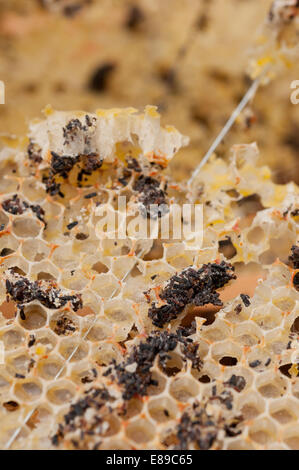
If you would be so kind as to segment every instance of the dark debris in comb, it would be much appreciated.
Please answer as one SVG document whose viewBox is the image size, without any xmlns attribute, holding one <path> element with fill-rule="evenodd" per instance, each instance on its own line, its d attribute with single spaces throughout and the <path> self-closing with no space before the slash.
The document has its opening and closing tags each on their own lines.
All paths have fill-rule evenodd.
<svg viewBox="0 0 299 470">
<path fill-rule="evenodd" d="M 70 302 L 73 310 L 76 311 L 83 307 L 81 296 L 80 294 L 68 295 L 63 294 L 54 281 L 50 280 L 40 280 L 32 282 L 24 276 L 14 274 L 16 275 L 10 280 L 6 278 L 6 292 L 17 304 L 20 309 L 22 309 L 23 305 L 28 303 L 34 300 L 38 300 L 41 304 L 50 309 L 56 309 L 65 306 L 67 302 Z"/>
<path fill-rule="evenodd" d="M 244 378 L 244 377 L 233 374 L 227 382 L 224 384 L 233 388 L 238 392 L 241 392 L 244 388 L 246 386 L 246 382 Z"/>
<path fill-rule="evenodd" d="M 90 128 L 95 127 L 96 122 L 96 118 L 89 116 L 87 113 L 85 116 L 85 125 L 78 119 L 71 119 L 63 129 L 64 144 L 68 144 L 73 141 L 81 135 L 83 136 L 85 145 L 90 145 L 90 135 L 88 132 Z"/>
<path fill-rule="evenodd" d="M 162 190 L 160 187 L 160 182 L 156 179 L 149 176 L 140 175 L 133 185 L 133 189 L 138 192 L 138 200 L 141 204 L 141 211 L 144 216 L 148 218 L 154 218 L 161 217 L 169 212 L 166 196 L 167 194 L 166 189 Z M 158 206 L 153 210 L 152 205 Z"/>
<path fill-rule="evenodd" d="M 52 151 L 51 153 L 52 157 L 51 162 L 51 169 L 52 175 L 56 175 L 57 174 L 61 176 L 62 176 L 62 178 L 66 179 L 69 173 L 77 162 L 79 158 L 77 157 L 74 158 L 70 156 L 64 156 L 66 155 L 61 156 L 57 154 L 58 153 Z"/>
<path fill-rule="evenodd" d="M 130 156 L 126 157 L 127 167 L 127 168 L 134 171 L 138 173 L 140 173 L 142 170 L 139 164 L 139 163 L 136 158 Z"/>
<path fill-rule="evenodd" d="M 61 184 L 56 182 L 53 177 L 54 176 L 49 176 L 43 175 L 42 180 L 45 185 L 46 191 L 46 192 L 52 196 L 58 195 L 63 198 L 64 198 L 64 195 L 61 190 Z"/>
<path fill-rule="evenodd" d="M 161 368 L 165 369 L 167 361 L 170 358 L 169 353 L 172 351 L 180 344 L 183 359 L 191 361 L 193 367 L 199 370 L 202 365 L 200 358 L 197 352 L 198 348 L 198 344 L 193 344 L 192 338 L 185 338 L 183 334 L 183 330 L 178 330 L 176 334 L 165 331 L 161 332 L 156 331 L 147 337 L 145 341 L 140 342 L 138 346 L 134 346 L 133 350 L 123 362 L 119 364 L 114 363 L 105 373 L 105 375 L 111 375 L 112 379 L 117 381 L 119 385 L 123 388 L 123 400 L 129 400 L 136 395 L 146 396 L 150 386 L 157 386 L 158 384 L 152 377 L 151 369 L 157 357 Z"/>
<path fill-rule="evenodd" d="M 31 140 L 27 148 L 28 157 L 31 162 L 35 164 L 37 164 L 41 163 L 43 159 L 42 158 L 41 153 L 42 155 L 42 149 L 35 143 Z"/>
<path fill-rule="evenodd" d="M 91 192 L 91 193 L 84 195 L 84 199 L 90 199 L 97 196 L 97 192 Z"/>
<path fill-rule="evenodd" d="M 251 305 L 250 298 L 250 296 L 246 294 L 242 294 L 241 292 L 240 296 L 245 307 L 247 307 Z"/>
<path fill-rule="evenodd" d="M 64 155 L 59 155 L 55 152 L 51 151 L 52 156 L 49 173 L 48 175 L 43 175 L 43 182 L 46 187 L 46 192 L 53 196 L 58 195 L 63 198 L 64 196 L 61 190 L 61 183 L 56 182 L 56 176 L 60 177 L 66 180 L 69 174 L 76 164 L 80 165 L 81 167 L 78 172 L 77 177 L 77 183 L 78 187 L 81 187 L 84 176 L 90 176 L 95 171 L 102 167 L 103 161 L 98 154 L 92 152 L 85 155 L 70 156 Z M 87 124 L 83 126 L 81 122 L 77 119 L 71 120 L 63 130 L 66 144 L 67 143 L 75 138 L 79 129 L 86 130 L 92 125 L 92 120 L 87 114 L 85 118 Z M 85 141 L 87 142 L 89 138 L 86 134 Z"/>
<path fill-rule="evenodd" d="M 21 215 L 26 211 L 29 209 L 34 213 L 36 217 L 46 225 L 46 223 L 44 219 L 45 212 L 43 208 L 39 205 L 30 204 L 23 200 L 16 194 L 15 193 L 12 197 L 2 202 L 2 208 L 7 212 L 14 215 Z"/>
<path fill-rule="evenodd" d="M 220 299 L 217 290 L 227 284 L 230 280 L 235 279 L 234 267 L 230 264 L 223 261 L 219 264 L 215 263 L 209 263 L 204 265 L 198 270 L 193 268 L 189 268 L 174 276 L 169 280 L 165 288 L 161 291 L 159 295 L 162 301 L 166 301 L 164 305 L 158 306 L 153 302 L 148 312 L 149 317 L 155 326 L 162 328 L 167 323 L 176 318 L 184 309 L 188 305 L 202 306 L 208 304 L 219 306 L 223 305 Z"/>
<path fill-rule="evenodd" d="M 76 225 L 77 227 L 78 223 L 77 221 L 74 221 L 72 222 L 67 225 L 67 229 L 70 230 L 72 230 Z"/>
<path fill-rule="evenodd" d="M 28 346 L 29 348 L 33 346 L 34 345 L 36 341 L 36 338 L 33 334 L 29 336 Z"/>
<path fill-rule="evenodd" d="M 29 206 L 28 204 L 20 199 L 16 193 L 14 196 L 2 202 L 2 208 L 7 212 L 14 215 L 20 215 L 24 213 L 24 211 L 26 211 Z"/>
<path fill-rule="evenodd" d="M 83 167 L 79 172 L 77 176 L 77 182 L 79 187 L 80 187 L 83 180 L 84 176 L 88 176 L 92 175 L 93 172 L 101 168 L 103 161 L 97 153 L 89 153 L 91 154 L 80 156 L 80 160 L 83 165 Z"/>
<path fill-rule="evenodd" d="M 11 412 L 16 411 L 19 407 L 20 405 L 15 401 L 11 400 L 9 401 L 8 401 L 4 403 L 3 402 L 3 406 L 7 411 Z"/>
<path fill-rule="evenodd" d="M 70 405 L 69 411 L 65 414 L 63 423 L 60 423 L 56 434 L 51 437 L 52 444 L 56 447 L 67 442 L 70 449 L 87 450 L 93 450 L 100 445 L 99 437 L 106 433 L 105 420 L 114 412 L 109 404 L 113 402 L 113 398 L 105 388 L 94 388 L 86 391 L 81 399 Z"/>
<path fill-rule="evenodd" d="M 179 423 L 176 428 L 176 438 L 178 442 L 174 449 L 186 450 L 193 448 L 201 450 L 208 450 L 213 447 L 217 448 L 221 445 L 220 440 L 222 432 L 228 437 L 236 436 L 241 433 L 239 426 L 241 422 L 241 417 L 237 417 L 231 416 L 225 417 L 224 414 L 218 413 L 213 414 L 207 407 L 209 401 L 207 403 L 203 404 L 195 402 L 190 409 L 184 412 L 181 417 Z M 223 406 L 225 400 L 221 393 L 219 396 L 215 395 L 208 400 L 212 401 L 218 400 L 219 406 Z"/>
<path fill-rule="evenodd" d="M 55 329 L 54 327 L 54 332 L 58 335 L 67 335 L 68 333 L 72 333 L 77 330 L 76 329 L 75 325 L 69 317 L 65 315 L 63 315 L 57 319 Z"/>
</svg>

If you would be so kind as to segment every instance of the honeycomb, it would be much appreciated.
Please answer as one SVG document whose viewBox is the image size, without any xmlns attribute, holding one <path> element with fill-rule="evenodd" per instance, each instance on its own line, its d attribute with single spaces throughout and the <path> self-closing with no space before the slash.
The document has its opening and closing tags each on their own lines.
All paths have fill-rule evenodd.
<svg viewBox="0 0 299 470">
<path fill-rule="evenodd" d="M 0 365 L 0 448 L 25 449 L 299 449 L 298 409 L 299 391 L 298 216 L 298 188 L 293 182 L 280 186 L 272 182 L 269 167 L 258 164 L 259 152 L 256 144 L 233 146 L 228 162 L 214 156 L 190 184 L 176 182 L 163 171 L 174 154 L 189 141 L 172 127 L 161 128 L 157 109 L 148 106 L 141 115 L 132 109 L 99 110 L 94 113 L 57 112 L 47 106 L 44 118 L 31 122 L 27 136 L 22 139 L 3 137 L 0 158 L 0 270 L 0 339 L 4 346 L 4 363 Z M 201 248 L 191 247 L 188 239 L 162 239 L 159 233 L 154 239 L 110 238 L 99 227 L 101 206 L 114 215 L 119 210 L 115 199 L 121 195 L 125 197 L 128 210 L 141 205 L 147 224 L 151 221 L 150 205 L 158 201 L 169 205 L 169 211 L 156 213 L 156 218 L 172 217 L 171 206 L 175 203 L 198 203 L 203 205 L 203 242 Z"/>
</svg>

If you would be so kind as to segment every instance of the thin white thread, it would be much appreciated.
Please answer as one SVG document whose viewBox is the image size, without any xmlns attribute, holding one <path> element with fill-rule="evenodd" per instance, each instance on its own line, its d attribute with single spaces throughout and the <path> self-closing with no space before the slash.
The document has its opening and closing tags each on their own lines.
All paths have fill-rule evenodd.
<svg viewBox="0 0 299 470">
<path fill-rule="evenodd" d="M 205 165 L 218 146 L 229 131 L 237 118 L 248 103 L 254 96 L 261 82 L 262 76 L 265 74 L 263 74 L 256 78 L 253 82 L 244 96 L 229 118 L 224 126 L 213 142 L 209 149 L 201 161 L 192 174 L 190 178 L 187 183 L 188 187 L 193 182 L 198 175 L 203 166 Z"/>
</svg>

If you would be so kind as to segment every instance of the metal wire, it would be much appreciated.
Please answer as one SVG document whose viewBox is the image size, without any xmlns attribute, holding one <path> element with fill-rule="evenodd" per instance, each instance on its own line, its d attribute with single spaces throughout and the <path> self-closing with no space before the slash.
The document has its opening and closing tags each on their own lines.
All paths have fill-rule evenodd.
<svg viewBox="0 0 299 470">
<path fill-rule="evenodd" d="M 250 87 L 238 105 L 232 113 L 230 117 L 215 139 L 207 152 L 201 161 L 192 174 L 190 178 L 187 183 L 188 187 L 194 181 L 200 172 L 202 168 L 207 162 L 218 146 L 229 131 L 237 118 L 251 99 L 253 98 L 261 82 L 263 74 L 257 78 L 253 81 Z"/>
</svg>

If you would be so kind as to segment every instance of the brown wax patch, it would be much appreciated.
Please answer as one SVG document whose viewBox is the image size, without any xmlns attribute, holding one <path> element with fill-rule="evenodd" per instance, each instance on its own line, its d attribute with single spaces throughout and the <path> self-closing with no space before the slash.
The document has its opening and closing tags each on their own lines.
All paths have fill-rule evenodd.
<svg viewBox="0 0 299 470">
<path fill-rule="evenodd" d="M 11 301 L 7 302 L 8 301 L 4 301 L 0 307 L 0 311 L 6 319 L 11 319 L 15 317 L 16 310 L 16 306 L 15 302 Z"/>
</svg>

